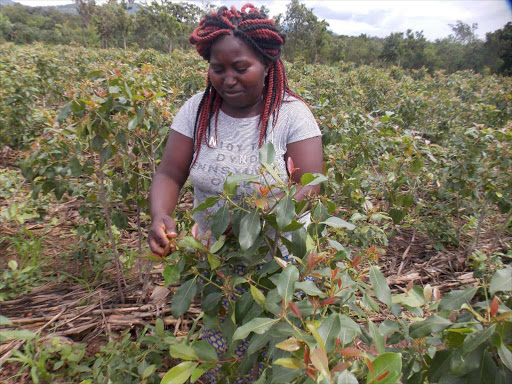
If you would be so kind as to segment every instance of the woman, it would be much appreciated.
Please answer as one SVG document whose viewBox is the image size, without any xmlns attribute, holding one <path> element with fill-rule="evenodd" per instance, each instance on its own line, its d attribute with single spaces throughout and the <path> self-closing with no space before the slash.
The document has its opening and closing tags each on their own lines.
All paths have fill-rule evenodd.
<svg viewBox="0 0 512 384">
<path fill-rule="evenodd" d="M 196 46 L 198 52 L 209 64 L 206 90 L 190 98 L 175 116 L 162 160 L 153 179 L 150 194 L 150 209 L 152 223 L 149 234 L 149 244 L 152 252 L 161 256 L 168 241 L 168 236 L 176 236 L 176 226 L 171 216 L 176 206 L 180 190 L 189 176 L 194 187 L 194 208 L 207 197 L 220 195 L 226 176 L 230 173 L 258 174 L 258 150 L 264 142 L 272 142 L 276 152 L 276 163 L 282 174 L 286 174 L 286 162 L 288 157 L 292 158 L 297 171 L 293 173 L 293 181 L 299 184 L 302 174 L 322 172 L 322 158 L 321 133 L 312 114 L 306 105 L 289 90 L 283 64 L 280 59 L 281 49 L 286 37 L 274 26 L 274 20 L 269 19 L 250 4 L 245 4 L 239 13 L 233 6 L 229 11 L 225 6 L 203 18 L 190 37 L 190 42 Z M 220 207 L 213 207 L 207 211 L 197 212 L 193 215 L 202 235 L 208 228 L 208 217 Z M 295 198 L 300 201 L 309 193 L 316 193 L 317 187 L 299 187 Z M 251 193 L 250 185 L 239 189 L 240 194 Z"/>
<path fill-rule="evenodd" d="M 176 235 L 175 223 L 171 217 L 176 205 L 180 190 L 189 176 L 194 187 L 194 207 L 198 205 L 208 197 L 220 195 L 226 176 L 230 173 L 257 174 L 259 169 L 258 150 L 264 142 L 271 142 L 275 147 L 277 168 L 286 176 L 286 158 L 291 157 L 298 171 L 293 173 L 293 181 L 299 184 L 302 174 L 321 172 L 323 156 L 320 131 L 312 114 L 306 105 L 289 90 L 283 64 L 279 58 L 284 37 L 274 25 L 274 21 L 268 18 L 248 3 L 239 12 L 233 7 L 229 11 L 225 6 L 205 17 L 190 37 L 190 42 L 196 45 L 197 51 L 209 64 L 206 90 L 190 98 L 175 116 L 162 161 L 153 179 L 150 195 L 150 210 L 153 222 L 149 234 L 149 242 L 151 251 L 161 256 L 169 238 Z M 227 346 L 219 331 L 204 330 L 203 338 L 216 348 L 219 354 L 226 352 Z M 208 230 L 208 216 L 213 215 L 219 207 L 215 206 L 209 210 L 195 213 L 194 217 L 201 235 Z M 310 192 L 316 193 L 316 187 L 299 188 L 294 198 L 301 200 Z M 240 357 L 244 354 L 248 344 L 245 340 L 235 353 Z M 240 197 L 245 193 L 251 193 L 251 185 L 239 186 Z M 213 369 L 205 375 L 214 383 L 216 373 Z M 243 377 L 237 383 L 248 382 Z"/>
</svg>

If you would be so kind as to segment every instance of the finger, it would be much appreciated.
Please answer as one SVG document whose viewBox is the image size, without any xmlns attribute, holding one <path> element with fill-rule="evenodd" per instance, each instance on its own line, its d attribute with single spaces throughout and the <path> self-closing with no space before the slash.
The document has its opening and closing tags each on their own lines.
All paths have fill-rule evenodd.
<svg viewBox="0 0 512 384">
<path fill-rule="evenodd" d="M 166 234 L 174 237 L 177 235 L 176 232 L 176 228 L 174 220 L 168 216 L 164 216 L 162 220 L 165 227 L 165 230 Z"/>
<path fill-rule="evenodd" d="M 151 252 L 160 256 L 164 253 L 164 248 L 159 245 L 153 238 L 150 238 L 149 240 L 149 244 Z"/>
</svg>

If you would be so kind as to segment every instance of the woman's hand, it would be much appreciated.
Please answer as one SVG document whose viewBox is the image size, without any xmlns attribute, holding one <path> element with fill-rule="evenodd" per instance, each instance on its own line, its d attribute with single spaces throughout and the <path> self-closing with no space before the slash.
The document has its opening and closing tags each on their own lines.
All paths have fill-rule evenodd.
<svg viewBox="0 0 512 384">
<path fill-rule="evenodd" d="M 166 215 L 160 215 L 162 216 L 157 216 L 153 219 L 148 236 L 149 244 L 151 251 L 155 254 L 163 257 L 171 250 L 169 239 L 177 236 L 176 231 L 176 227 L 175 222 L 170 216 Z"/>
</svg>

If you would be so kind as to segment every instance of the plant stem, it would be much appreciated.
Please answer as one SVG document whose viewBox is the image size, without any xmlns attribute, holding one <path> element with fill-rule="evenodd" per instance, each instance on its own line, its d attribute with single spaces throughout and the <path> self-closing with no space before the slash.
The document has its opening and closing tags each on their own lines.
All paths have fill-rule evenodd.
<svg viewBox="0 0 512 384">
<path fill-rule="evenodd" d="M 99 156 L 100 170 L 99 168 L 100 176 L 100 194 L 103 205 L 104 211 L 107 227 L 112 249 L 114 254 L 114 262 L 117 274 L 117 282 L 118 290 L 120 295 L 121 301 L 124 305 L 125 300 L 121 283 L 121 280 L 125 278 L 122 276 L 122 272 L 120 264 L 119 256 L 115 241 L 112 230 L 112 226 L 110 214 L 110 210 L 106 195 L 103 167 L 103 158 L 101 154 Z"/>
</svg>

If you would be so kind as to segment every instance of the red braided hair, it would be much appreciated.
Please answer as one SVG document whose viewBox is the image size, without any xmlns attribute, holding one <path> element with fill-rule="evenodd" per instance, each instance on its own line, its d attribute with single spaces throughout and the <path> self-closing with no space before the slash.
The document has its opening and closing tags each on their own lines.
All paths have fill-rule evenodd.
<svg viewBox="0 0 512 384">
<path fill-rule="evenodd" d="M 204 17 L 189 39 L 191 43 L 195 45 L 198 52 L 205 60 L 210 61 L 211 47 L 218 37 L 224 35 L 232 35 L 241 39 L 249 45 L 269 66 L 268 74 L 265 80 L 265 87 L 263 105 L 263 109 L 260 116 L 261 127 L 259 137 L 260 148 L 265 138 L 270 117 L 273 116 L 272 129 L 276 126 L 280 108 L 286 94 L 301 99 L 290 91 L 283 64 L 280 59 L 281 47 L 285 42 L 285 36 L 275 26 L 274 19 L 269 19 L 251 4 L 245 4 L 239 12 L 233 5 L 230 10 L 224 6 Z M 209 138 L 211 134 L 211 121 L 214 116 L 215 139 L 217 135 L 217 121 L 222 99 L 213 86 L 208 76 L 206 87 L 197 112 L 194 130 L 195 157 L 193 165 L 197 159 L 203 141 L 209 146 Z"/>
</svg>

